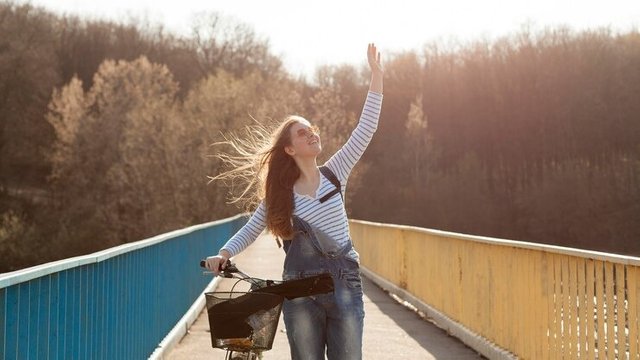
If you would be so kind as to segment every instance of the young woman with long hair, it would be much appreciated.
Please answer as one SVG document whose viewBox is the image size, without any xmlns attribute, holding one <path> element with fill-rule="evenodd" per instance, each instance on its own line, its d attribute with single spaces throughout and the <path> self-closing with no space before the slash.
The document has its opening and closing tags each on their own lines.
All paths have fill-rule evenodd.
<svg viewBox="0 0 640 360">
<path fill-rule="evenodd" d="M 286 300 L 283 305 L 283 313 L 292 359 L 324 359 L 325 350 L 329 359 L 361 359 L 364 314 L 362 285 L 359 273 L 359 257 L 351 242 L 343 196 L 348 178 L 355 164 L 361 157 L 376 131 L 382 103 L 383 75 L 379 52 L 374 44 L 368 44 L 367 56 L 371 75 L 370 87 L 358 124 L 345 144 L 319 169 L 316 160 L 322 149 L 317 128 L 301 116 L 289 116 L 269 135 L 263 135 L 265 131 L 250 131 L 255 141 L 236 139 L 224 142 L 231 145 L 239 152 L 239 156 L 217 155 L 225 162 L 232 165 L 233 169 L 217 176 L 212 179 L 241 179 L 249 182 L 238 199 L 251 200 L 258 206 L 248 221 L 220 250 L 218 254 L 206 258 L 206 267 L 217 274 L 227 259 L 238 254 L 251 244 L 266 227 L 278 239 L 282 239 L 286 254 L 283 275 L 284 280 L 313 276 L 322 273 L 331 273 L 334 283 L 334 293 Z M 340 182 L 339 190 L 331 179 L 333 175 Z"/>
</svg>

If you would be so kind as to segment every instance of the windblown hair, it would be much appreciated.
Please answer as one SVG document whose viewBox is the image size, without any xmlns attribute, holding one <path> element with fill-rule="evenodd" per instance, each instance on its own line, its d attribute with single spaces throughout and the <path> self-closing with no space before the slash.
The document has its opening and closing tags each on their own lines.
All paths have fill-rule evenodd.
<svg viewBox="0 0 640 360">
<path fill-rule="evenodd" d="M 292 157 L 285 152 L 285 147 L 292 144 L 290 132 L 291 126 L 297 122 L 301 122 L 305 119 L 298 116 L 289 116 L 272 131 L 261 124 L 245 127 L 246 137 L 242 138 L 232 134 L 224 136 L 225 140 L 212 145 L 226 144 L 231 146 L 237 155 L 221 152 L 214 155 L 231 169 L 210 178 L 210 182 L 214 180 L 230 181 L 233 189 L 236 181 L 241 183 L 241 193 L 237 196 L 232 195 L 230 203 L 244 203 L 245 211 L 250 211 L 265 199 L 267 229 L 278 239 L 291 239 L 294 235 L 292 223 L 293 207 L 293 185 L 300 175 L 300 170 Z"/>
</svg>

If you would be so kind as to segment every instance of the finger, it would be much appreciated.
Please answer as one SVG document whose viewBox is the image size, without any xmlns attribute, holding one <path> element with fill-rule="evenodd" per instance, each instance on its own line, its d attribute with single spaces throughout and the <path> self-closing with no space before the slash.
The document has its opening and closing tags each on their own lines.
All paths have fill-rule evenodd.
<svg viewBox="0 0 640 360">
<path fill-rule="evenodd" d="M 211 261 L 210 266 L 210 270 L 211 270 L 217 275 L 219 272 L 218 266 L 219 262 L 220 261 L 216 258 L 212 258 Z"/>
</svg>

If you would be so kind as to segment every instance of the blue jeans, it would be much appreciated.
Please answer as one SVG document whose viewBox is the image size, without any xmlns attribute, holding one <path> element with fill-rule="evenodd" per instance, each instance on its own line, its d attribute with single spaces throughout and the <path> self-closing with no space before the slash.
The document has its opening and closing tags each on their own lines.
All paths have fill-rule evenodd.
<svg viewBox="0 0 640 360">
<path fill-rule="evenodd" d="M 346 255 L 352 248 L 351 244 L 342 249 L 330 248 L 330 242 L 322 241 L 323 234 L 298 217 L 294 216 L 294 230 L 301 231 L 290 241 L 285 241 L 286 258 L 283 276 L 285 280 L 308 277 L 322 273 L 330 273 L 334 282 L 334 292 L 320 295 L 299 298 L 285 301 L 283 305 L 283 315 L 293 360 L 325 360 L 325 349 L 328 360 L 343 360 L 362 359 L 362 344 L 364 317 L 363 292 L 358 263 Z"/>
</svg>

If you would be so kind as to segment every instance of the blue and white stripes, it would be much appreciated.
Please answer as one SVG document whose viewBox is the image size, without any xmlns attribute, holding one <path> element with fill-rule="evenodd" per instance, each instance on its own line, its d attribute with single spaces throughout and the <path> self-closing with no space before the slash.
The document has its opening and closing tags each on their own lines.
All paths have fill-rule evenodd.
<svg viewBox="0 0 640 360">
<path fill-rule="evenodd" d="M 306 195 L 301 195 L 294 192 L 294 214 L 327 234 L 338 242 L 339 246 L 347 245 L 349 239 L 349 232 L 348 221 L 343 201 L 339 195 L 335 195 L 325 202 L 320 204 L 319 199 L 334 189 L 334 185 L 320 173 L 320 184 L 316 194 L 316 198 Z M 343 194 L 345 194 L 347 180 L 353 168 L 363 154 L 371 140 L 377 128 L 383 96 L 378 93 L 369 91 L 358 123 L 347 142 L 324 164 L 333 171 L 340 181 Z M 258 206 L 248 221 L 222 248 L 228 251 L 233 257 L 253 243 L 266 227 L 266 209 L 263 201 Z"/>
</svg>

